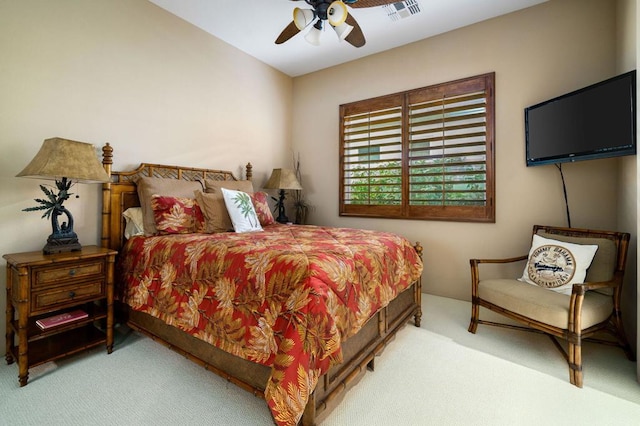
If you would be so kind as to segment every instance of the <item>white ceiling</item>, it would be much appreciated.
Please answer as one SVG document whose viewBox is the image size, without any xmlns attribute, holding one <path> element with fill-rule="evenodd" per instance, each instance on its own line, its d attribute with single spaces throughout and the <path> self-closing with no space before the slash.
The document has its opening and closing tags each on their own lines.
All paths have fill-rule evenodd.
<svg viewBox="0 0 640 426">
<path fill-rule="evenodd" d="M 311 8 L 304 1 L 286 0 L 148 0 L 260 60 L 293 77 L 302 75 L 406 44 L 547 1 L 543 0 L 418 0 L 420 13 L 395 21 L 390 19 L 383 7 L 348 9 L 361 28 L 367 41 L 363 47 L 356 48 L 346 42 L 340 42 L 332 30 L 323 31 L 320 47 L 306 43 L 304 30 L 283 44 L 277 45 L 273 43 L 280 33 L 292 20 L 292 12 L 295 7 L 306 9 Z"/>
</svg>

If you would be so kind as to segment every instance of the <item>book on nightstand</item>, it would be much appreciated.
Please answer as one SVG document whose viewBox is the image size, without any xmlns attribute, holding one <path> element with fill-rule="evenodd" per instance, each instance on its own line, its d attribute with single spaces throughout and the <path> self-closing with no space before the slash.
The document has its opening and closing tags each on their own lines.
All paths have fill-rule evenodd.
<svg viewBox="0 0 640 426">
<path fill-rule="evenodd" d="M 50 328 L 66 324 L 83 319 L 88 317 L 87 313 L 81 310 L 74 310 L 74 311 L 63 313 L 49 317 L 41 319 L 36 321 L 37 326 L 42 330 L 46 330 Z"/>
</svg>

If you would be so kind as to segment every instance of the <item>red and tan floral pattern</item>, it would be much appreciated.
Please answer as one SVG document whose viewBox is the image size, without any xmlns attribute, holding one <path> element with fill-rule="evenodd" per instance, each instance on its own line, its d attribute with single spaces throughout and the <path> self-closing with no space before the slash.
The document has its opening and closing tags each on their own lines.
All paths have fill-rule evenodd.
<svg viewBox="0 0 640 426">
<path fill-rule="evenodd" d="M 120 283 L 126 283 L 122 299 L 134 309 L 150 314 L 230 353 L 273 368 L 264 395 L 278 425 L 296 425 L 320 376 L 332 365 L 342 361 L 341 342 L 358 331 L 373 314 L 386 305 L 420 276 L 423 266 L 415 250 L 407 240 L 394 234 L 363 230 L 274 224 L 257 233 L 193 234 L 130 238 L 119 258 Z"/>
<path fill-rule="evenodd" d="M 275 220 L 269 207 L 268 202 L 268 195 L 264 192 L 257 192 L 250 195 L 251 199 L 257 215 L 260 222 L 261 226 L 265 226 L 274 224 Z"/>
<path fill-rule="evenodd" d="M 159 234 L 179 234 L 203 232 L 205 223 L 203 214 L 196 200 L 188 198 L 154 195 L 151 198 L 151 206 L 153 211 L 156 228 Z"/>
</svg>

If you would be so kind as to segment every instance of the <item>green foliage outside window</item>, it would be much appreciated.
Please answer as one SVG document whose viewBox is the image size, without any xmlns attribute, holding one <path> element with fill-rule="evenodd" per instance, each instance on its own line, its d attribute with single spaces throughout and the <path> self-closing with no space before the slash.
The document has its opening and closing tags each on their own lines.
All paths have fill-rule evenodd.
<svg viewBox="0 0 640 426">
<path fill-rule="evenodd" d="M 409 201 L 411 205 L 481 205 L 485 203 L 486 174 L 483 165 L 464 164 L 464 156 L 429 161 L 421 160 L 413 162 L 410 176 L 410 192 Z M 390 161 L 382 164 L 374 170 L 363 166 L 354 166 L 349 171 L 349 191 L 348 204 L 400 205 L 402 198 L 402 188 L 401 165 L 400 161 Z"/>
</svg>

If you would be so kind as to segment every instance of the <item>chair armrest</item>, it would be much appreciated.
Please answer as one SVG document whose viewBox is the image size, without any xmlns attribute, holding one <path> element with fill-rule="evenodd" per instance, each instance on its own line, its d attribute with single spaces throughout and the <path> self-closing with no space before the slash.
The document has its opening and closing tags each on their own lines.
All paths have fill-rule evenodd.
<svg viewBox="0 0 640 426">
<path fill-rule="evenodd" d="M 573 284 L 572 291 L 573 294 L 584 295 L 588 291 L 606 288 L 615 288 L 619 286 L 619 282 L 612 280 L 613 281 L 599 282 L 587 282 L 583 283 Z"/>
<path fill-rule="evenodd" d="M 510 258 L 498 259 L 470 259 L 470 263 L 472 266 L 477 265 L 481 263 L 492 263 L 496 264 L 503 263 L 509 263 L 521 261 L 528 259 L 528 255 L 524 255 L 522 256 L 514 257 Z"/>
<path fill-rule="evenodd" d="M 613 277 L 610 281 L 598 282 L 587 282 L 580 284 L 573 284 L 570 300 L 569 313 L 569 330 L 579 334 L 581 327 L 582 304 L 587 291 L 609 288 L 613 288 L 613 315 L 620 321 L 621 286 L 622 287 L 624 271 L 615 271 Z"/>
<path fill-rule="evenodd" d="M 619 292 L 619 288 L 622 286 L 624 277 L 624 272 L 620 271 L 615 271 L 613 276 L 611 280 L 607 281 L 599 282 L 587 282 L 580 284 L 574 284 L 572 288 L 572 294 L 583 295 L 588 291 L 606 288 L 611 288 Z"/>
<path fill-rule="evenodd" d="M 479 268 L 479 264 L 483 263 L 488 264 L 501 264 L 512 263 L 526 260 L 528 257 L 528 255 L 521 256 L 509 258 L 497 259 L 470 259 L 471 276 L 472 294 L 472 299 L 478 298 L 478 285 L 480 278 Z"/>
</svg>

